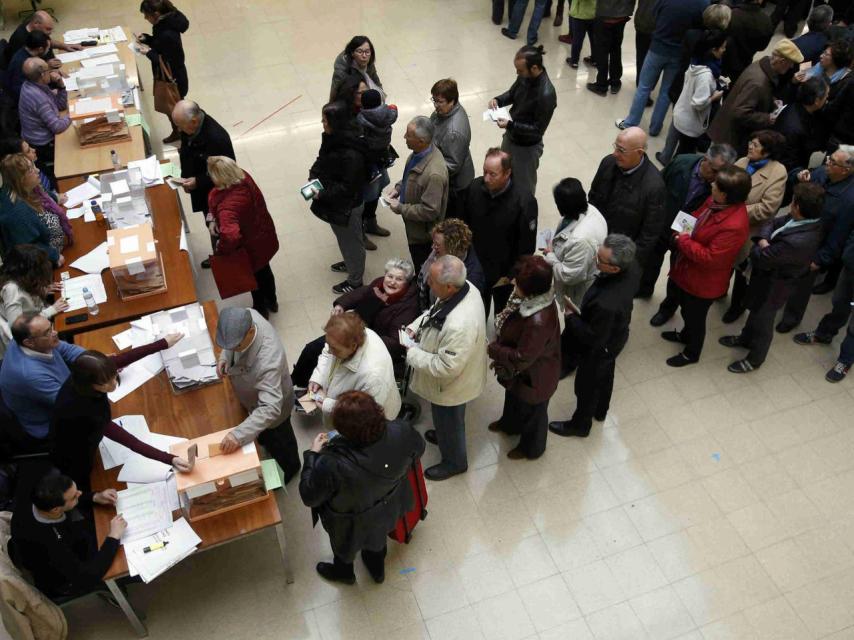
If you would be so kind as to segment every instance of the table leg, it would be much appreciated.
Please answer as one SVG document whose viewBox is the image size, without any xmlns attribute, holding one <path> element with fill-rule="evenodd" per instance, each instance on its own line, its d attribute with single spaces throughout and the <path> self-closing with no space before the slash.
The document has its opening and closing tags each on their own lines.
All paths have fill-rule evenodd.
<svg viewBox="0 0 854 640">
<path fill-rule="evenodd" d="M 140 619 L 130 603 L 128 601 L 124 593 L 113 578 L 105 582 L 106 583 L 112 595 L 126 616 L 129 622 L 139 637 L 147 637 L 148 633 L 147 629 Z"/>
<path fill-rule="evenodd" d="M 285 571 L 286 581 L 287 584 L 294 584 L 294 578 L 289 557 L 286 551 L 286 542 L 284 528 L 284 523 L 279 523 L 275 528 Z"/>
</svg>

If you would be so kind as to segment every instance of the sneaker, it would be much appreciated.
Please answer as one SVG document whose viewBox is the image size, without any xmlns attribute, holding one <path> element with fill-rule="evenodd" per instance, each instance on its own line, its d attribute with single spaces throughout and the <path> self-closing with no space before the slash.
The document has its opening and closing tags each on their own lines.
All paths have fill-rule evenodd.
<svg viewBox="0 0 854 640">
<path fill-rule="evenodd" d="M 851 366 L 838 361 L 832 369 L 828 371 L 825 377 L 826 381 L 834 383 L 839 382 L 845 378 Z"/>
<path fill-rule="evenodd" d="M 813 331 L 814 332 L 807 332 L 796 334 L 793 339 L 796 343 L 801 345 L 820 344 L 830 344 L 833 339 L 827 338 L 823 338 Z"/>
<path fill-rule="evenodd" d="M 618 129 L 623 130 L 627 129 L 629 126 L 625 121 L 624 119 L 618 119 L 615 121 L 615 125 Z"/>
<path fill-rule="evenodd" d="M 351 284 L 346 280 L 332 287 L 332 291 L 337 294 L 342 294 L 351 292 L 358 288 L 362 286 L 362 282 L 355 286 Z"/>
</svg>

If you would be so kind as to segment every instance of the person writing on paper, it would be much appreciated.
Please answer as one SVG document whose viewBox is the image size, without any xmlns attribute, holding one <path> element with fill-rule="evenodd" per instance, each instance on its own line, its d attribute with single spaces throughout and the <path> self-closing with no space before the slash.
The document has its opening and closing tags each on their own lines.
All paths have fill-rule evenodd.
<svg viewBox="0 0 854 640">
<path fill-rule="evenodd" d="M 153 77 L 160 77 L 160 58 L 168 66 L 176 82 L 180 98 L 186 97 L 188 90 L 188 78 L 181 35 L 189 29 L 189 21 L 183 13 L 176 9 L 170 0 L 143 0 L 140 5 L 140 11 L 147 22 L 153 25 L 152 34 L 141 34 L 136 36 L 139 52 L 151 61 Z M 171 134 L 162 141 L 166 144 L 177 142 L 180 138 L 180 133 L 173 121 Z"/>
<path fill-rule="evenodd" d="M 324 328 L 327 343 L 318 359 L 317 366 L 309 379 L 308 390 L 322 410 L 324 423 L 328 424 L 338 396 L 347 391 L 364 391 L 382 406 L 388 419 L 396 419 L 401 408 L 401 399 L 396 383 L 392 358 L 381 337 L 366 327 L 361 317 L 355 313 L 340 313 L 330 317 Z"/>
<path fill-rule="evenodd" d="M 54 171 L 55 147 L 55 136 L 67 130 L 71 125 L 71 116 L 59 114 L 68 108 L 68 97 L 62 77 L 58 72 L 50 70 L 47 63 L 39 58 L 29 58 L 24 62 L 23 71 L 26 79 L 21 89 L 18 105 L 18 110 L 21 126 L 21 136 L 36 150 L 38 167 L 49 177 L 52 187 L 56 189 L 56 177 Z"/>
<path fill-rule="evenodd" d="M 414 497 L 407 474 L 426 449 L 424 440 L 414 428 L 404 421 L 390 421 L 383 409 L 367 392 L 349 391 L 340 396 L 333 411 L 331 421 L 338 434 L 330 439 L 328 433 L 320 433 L 315 437 L 310 450 L 304 452 L 304 464 L 299 486 L 299 492 L 304 504 L 311 508 L 314 524 L 319 519 L 327 532 L 334 557 L 333 562 L 319 562 L 315 570 L 326 580 L 352 585 L 356 582 L 353 565 L 356 554 L 360 553 L 364 565 L 375 582 L 382 583 L 385 577 L 384 561 L 387 551 L 387 536 L 395 527 L 396 522 L 414 507 Z"/>
<path fill-rule="evenodd" d="M 117 554 L 127 523 L 121 515 L 116 515 L 111 521 L 107 536 L 99 550 L 92 516 L 87 517 L 78 507 L 90 507 L 92 502 L 103 505 L 114 505 L 117 499 L 116 490 L 108 489 L 88 497 L 84 496 L 70 477 L 53 472 L 37 481 L 28 499 L 21 499 L 17 502 L 12 521 L 9 554 L 16 566 L 33 574 L 35 587 L 50 598 L 71 597 L 106 589 L 102 581 Z"/>
<path fill-rule="evenodd" d="M 190 465 L 186 460 L 155 448 L 136 438 L 112 420 L 110 402 L 107 394 L 116 390 L 120 381 L 120 370 L 143 358 L 173 346 L 184 336 L 180 333 L 172 333 L 153 343 L 111 356 L 90 349 L 80 354 L 70 366 L 70 376 L 61 387 L 54 404 L 51 421 L 52 461 L 58 469 L 72 478 L 81 490 L 88 491 L 90 487 L 90 478 L 99 444 L 106 437 L 145 457 L 170 465 L 180 472 L 190 472 Z"/>
<path fill-rule="evenodd" d="M 218 358 L 217 373 L 220 377 L 227 376 L 240 403 L 249 413 L 246 419 L 230 431 L 220 443 L 222 452 L 228 454 L 256 440 L 277 463 L 284 473 L 286 483 L 295 476 L 300 467 L 299 451 L 289 416 L 294 404 L 294 393 L 285 351 L 278 333 L 257 311 L 243 308 L 229 307 L 220 312 L 215 340 L 222 350 Z"/>
<path fill-rule="evenodd" d="M 45 252 L 35 245 L 22 244 L 14 247 L 6 254 L 0 273 L 0 357 L 1 359 L 12 336 L 8 325 L 23 314 L 38 314 L 48 319 L 68 308 L 68 302 L 60 297 L 52 304 L 48 304 L 47 296 L 61 292 L 61 284 L 53 282 L 53 268 Z"/>
</svg>

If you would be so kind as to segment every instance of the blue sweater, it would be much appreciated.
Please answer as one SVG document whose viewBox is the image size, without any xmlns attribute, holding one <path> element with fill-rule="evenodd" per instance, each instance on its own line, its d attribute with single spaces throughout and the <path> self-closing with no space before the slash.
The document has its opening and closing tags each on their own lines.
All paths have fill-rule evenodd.
<svg viewBox="0 0 854 640">
<path fill-rule="evenodd" d="M 702 27 L 702 14 L 709 4 L 709 0 L 657 0 L 653 10 L 653 14 L 655 18 L 655 29 L 652 36 L 650 51 L 659 54 L 678 58 L 681 54 L 683 37 L 686 31 L 692 28 Z"/>
<path fill-rule="evenodd" d="M 14 340 L 10 342 L 0 369 L 0 394 L 8 407 L 17 418 L 24 430 L 34 438 L 43 439 L 48 436 L 52 409 L 60 388 L 70 375 L 68 364 L 74 362 L 85 350 L 78 346 L 61 341 L 50 355 L 29 355 Z"/>
<path fill-rule="evenodd" d="M 7 252 L 13 247 L 20 244 L 32 244 L 44 249 L 54 264 L 58 262 L 59 254 L 49 243 L 50 235 L 47 228 L 30 205 L 18 198 L 13 203 L 10 190 L 4 187 L 0 192 L 0 244 L 3 252 Z"/>
</svg>

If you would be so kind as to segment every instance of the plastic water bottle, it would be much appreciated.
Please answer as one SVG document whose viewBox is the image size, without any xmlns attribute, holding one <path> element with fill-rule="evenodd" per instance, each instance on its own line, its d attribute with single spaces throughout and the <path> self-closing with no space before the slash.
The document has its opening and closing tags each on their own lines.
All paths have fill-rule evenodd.
<svg viewBox="0 0 854 640">
<path fill-rule="evenodd" d="M 117 171 L 121 169 L 121 166 L 119 156 L 116 150 L 111 150 L 110 154 L 111 156 L 111 160 L 113 167 L 114 171 Z"/>
<path fill-rule="evenodd" d="M 99 306 L 95 300 L 94 295 L 88 290 L 90 289 L 84 287 L 82 292 L 84 301 L 86 304 L 89 314 L 93 316 L 97 315 L 99 312 Z"/>
</svg>

